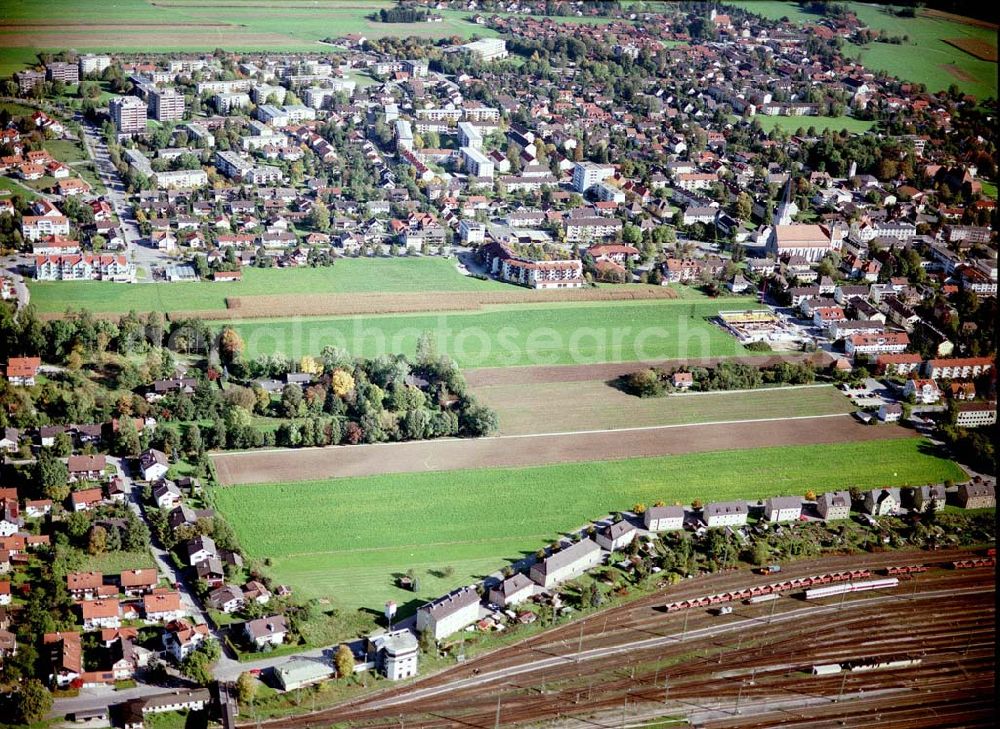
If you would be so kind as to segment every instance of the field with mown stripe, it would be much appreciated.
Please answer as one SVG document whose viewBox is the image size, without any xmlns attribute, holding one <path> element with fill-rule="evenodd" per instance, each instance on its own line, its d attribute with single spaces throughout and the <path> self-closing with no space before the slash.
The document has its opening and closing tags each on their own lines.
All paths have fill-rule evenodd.
<svg viewBox="0 0 1000 729">
<path fill-rule="evenodd" d="M 850 412 L 854 409 L 848 399 L 832 385 L 768 388 L 745 392 L 714 392 L 671 395 L 659 398 L 638 398 L 602 381 L 582 381 L 486 386 L 474 388 L 475 395 L 499 414 L 501 435 L 536 433 L 541 427 L 547 432 L 564 432 L 597 429 L 615 429 L 696 423 L 819 415 Z"/>
<path fill-rule="evenodd" d="M 317 317 L 233 322 L 233 327 L 243 338 L 248 358 L 279 353 L 296 358 L 306 354 L 317 354 L 326 346 L 335 346 L 365 359 L 387 353 L 414 354 L 421 333 L 432 332 L 439 352 L 450 355 L 461 367 L 480 367 L 632 361 L 736 355 L 745 353 L 744 347 L 710 320 L 722 309 L 748 306 L 746 298 L 695 301 L 677 300 L 631 303 L 577 302 L 570 304 L 539 304 L 496 307 L 482 312 L 327 318 Z"/>
</svg>

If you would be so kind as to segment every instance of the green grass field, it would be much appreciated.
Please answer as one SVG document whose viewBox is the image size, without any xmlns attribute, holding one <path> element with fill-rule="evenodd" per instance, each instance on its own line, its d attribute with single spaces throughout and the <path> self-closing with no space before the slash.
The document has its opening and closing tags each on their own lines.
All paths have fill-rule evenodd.
<svg viewBox="0 0 1000 729">
<path fill-rule="evenodd" d="M 721 309 L 734 308 L 733 299 L 707 302 L 667 301 L 632 303 L 580 302 L 543 305 L 491 307 L 482 312 L 468 313 L 261 320 L 248 320 L 232 324 L 244 339 L 246 357 L 279 353 L 296 358 L 306 354 L 318 354 L 324 346 L 336 346 L 362 358 L 387 353 L 414 354 L 418 337 L 427 330 L 434 334 L 439 351 L 453 357 L 461 367 L 478 367 L 637 361 L 734 355 L 746 353 L 736 340 L 708 320 Z"/>
<path fill-rule="evenodd" d="M 748 392 L 715 392 L 693 395 L 676 395 L 660 398 L 637 398 L 601 381 L 538 383 L 476 387 L 475 392 L 480 401 L 496 410 L 500 419 L 500 433 L 507 435 L 537 433 L 542 422 L 546 432 L 564 432 L 597 429 L 613 429 L 725 421 L 847 413 L 854 409 L 846 397 L 833 386 L 764 389 Z M 560 407 L 552 408 L 554 402 L 562 403 Z"/>
<path fill-rule="evenodd" d="M 798 117 L 757 115 L 752 118 L 758 122 L 765 131 L 780 129 L 793 133 L 800 129 L 807 130 L 812 126 L 819 134 L 827 129 L 838 132 L 844 130 L 853 133 L 864 133 L 870 130 L 875 122 L 845 117 L 802 116 Z"/>
<path fill-rule="evenodd" d="M 301 597 L 328 597 L 337 608 L 380 608 L 386 599 L 415 604 L 503 567 L 508 562 L 530 554 L 560 535 L 612 510 L 629 509 L 636 502 L 748 499 L 849 487 L 919 484 L 962 479 L 963 473 L 955 464 L 927 453 L 921 439 L 903 438 L 899 440 L 788 447 L 512 469 L 484 469 L 215 488 L 211 498 L 233 526 L 248 556 L 271 559 L 273 577 L 294 587 Z M 392 577 L 412 568 L 421 580 L 419 596 L 397 589 Z"/>
<path fill-rule="evenodd" d="M 851 58 L 859 57 L 866 67 L 887 72 L 903 79 L 926 84 L 929 91 L 944 90 L 954 83 L 964 92 L 974 94 L 978 99 L 997 98 L 997 64 L 978 59 L 946 43 L 943 39 L 978 38 L 997 45 L 996 31 L 921 15 L 915 18 L 902 18 L 885 11 L 882 6 L 858 3 L 848 3 L 861 22 L 871 28 L 885 31 L 890 36 L 909 36 L 909 41 L 901 45 L 873 43 L 866 46 L 844 45 L 844 54 Z M 774 20 L 786 16 L 794 23 L 816 23 L 821 16 L 803 12 L 797 4 L 767 0 L 734 0 L 729 3 Z"/>
<path fill-rule="evenodd" d="M 130 285 L 108 282 L 29 282 L 32 301 L 40 312 L 63 312 L 68 306 L 85 307 L 96 312 L 161 311 L 159 312 L 225 310 L 225 297 L 242 296 L 336 292 L 348 293 L 371 292 L 397 293 L 427 291 L 448 292 L 510 289 L 505 284 L 466 277 L 458 272 L 453 261 L 432 257 L 420 258 L 374 259 L 340 259 L 330 268 L 266 269 L 250 268 L 244 270 L 243 281 L 236 283 L 201 282 Z"/>
<path fill-rule="evenodd" d="M 231 51 L 304 51 L 327 52 L 331 49 L 318 43 L 322 38 L 356 32 L 371 38 L 412 35 L 436 39 L 452 37 L 494 37 L 496 32 L 468 21 L 470 13 L 455 10 L 439 11 L 443 22 L 415 24 L 386 24 L 369 21 L 366 17 L 381 8 L 395 5 L 389 0 L 352 0 L 349 4 L 336 0 L 312 0 L 308 3 L 273 3 L 254 0 L 239 3 L 215 0 L 168 0 L 154 3 L 146 0 L 116 0 L 112 16 L 102 3 L 84 3 L 77 0 L 48 0 L 45 4 L 4 2 L 0 35 L 4 37 L 0 57 L 0 74 L 7 75 L 37 61 L 34 55 L 40 50 L 74 49 L 131 52 L 211 51 L 220 46 Z"/>
</svg>

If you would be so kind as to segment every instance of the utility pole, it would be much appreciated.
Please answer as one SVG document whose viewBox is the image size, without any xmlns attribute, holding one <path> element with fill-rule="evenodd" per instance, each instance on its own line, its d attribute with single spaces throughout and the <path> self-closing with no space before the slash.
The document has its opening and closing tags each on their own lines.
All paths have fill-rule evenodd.
<svg viewBox="0 0 1000 729">
<path fill-rule="evenodd" d="M 839 702 L 842 698 L 847 676 L 847 672 L 844 672 L 843 675 L 838 695 L 836 701 Z"/>
<path fill-rule="evenodd" d="M 683 628 L 682 636 L 682 640 L 686 638 L 686 633 L 688 620 L 690 613 L 690 609 L 685 611 L 685 618 Z"/>
<path fill-rule="evenodd" d="M 742 691 L 744 684 L 741 680 L 735 706 L 735 714 L 738 715 L 741 713 L 739 707 Z"/>
<path fill-rule="evenodd" d="M 767 623 L 770 624 L 773 618 L 774 613 L 778 599 L 771 600 L 772 606 Z"/>
<path fill-rule="evenodd" d="M 665 677 L 664 692 L 664 696 L 663 703 L 667 705 L 669 693 L 669 677 Z"/>
<path fill-rule="evenodd" d="M 578 663 L 580 660 L 580 655 L 582 651 L 582 646 L 584 631 L 584 621 L 581 621 L 580 626 L 580 630 L 576 660 Z"/>
<path fill-rule="evenodd" d="M 497 700 L 497 705 L 495 717 L 495 724 L 494 729 L 499 729 L 500 725 L 501 698 L 501 694 L 498 693 Z"/>
</svg>

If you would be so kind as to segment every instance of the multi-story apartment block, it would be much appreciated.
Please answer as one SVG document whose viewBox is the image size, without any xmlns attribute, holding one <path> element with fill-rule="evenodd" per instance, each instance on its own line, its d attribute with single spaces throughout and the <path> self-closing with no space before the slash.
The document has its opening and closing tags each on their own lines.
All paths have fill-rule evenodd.
<svg viewBox="0 0 1000 729">
<path fill-rule="evenodd" d="M 112 65 L 110 56 L 104 55 L 87 54 L 78 57 L 77 61 L 78 67 L 78 71 L 80 79 L 89 74 L 99 74 Z"/>
<path fill-rule="evenodd" d="M 175 121 L 183 118 L 185 110 L 185 100 L 183 95 L 178 93 L 175 89 L 168 88 L 166 89 L 154 89 L 149 95 L 149 113 L 152 118 L 158 121 Z"/>
<path fill-rule="evenodd" d="M 580 193 L 584 193 L 593 186 L 606 179 L 614 174 L 614 168 L 609 165 L 602 165 L 584 161 L 575 163 L 573 173 L 572 182 L 574 190 Z"/>
<path fill-rule="evenodd" d="M 36 256 L 35 261 L 35 279 L 53 281 L 60 280 L 106 280 L 120 282 L 135 282 L 135 268 L 124 255 L 66 254 L 60 255 Z"/>
<path fill-rule="evenodd" d="M 60 62 L 53 62 L 45 66 L 46 78 L 51 81 L 60 81 L 66 83 L 78 83 L 80 79 L 79 66 L 75 64 Z"/>
<path fill-rule="evenodd" d="M 227 114 L 234 109 L 249 107 L 252 103 L 248 94 L 241 92 L 224 92 L 213 95 L 213 105 L 220 114 Z"/>
<path fill-rule="evenodd" d="M 855 356 L 859 354 L 864 355 L 894 354 L 904 352 L 909 345 L 910 341 L 906 332 L 885 332 L 880 334 L 854 334 L 845 340 L 845 350 L 848 355 Z"/>
<path fill-rule="evenodd" d="M 993 360 L 989 357 L 969 357 L 965 358 L 931 359 L 924 364 L 924 372 L 926 376 L 932 379 L 974 379 L 993 370 Z"/>
<path fill-rule="evenodd" d="M 623 226 L 622 220 L 615 218 L 609 218 L 596 216 L 569 217 L 565 222 L 566 240 L 571 243 L 607 238 L 619 234 Z"/>
<path fill-rule="evenodd" d="M 465 169 L 470 176 L 486 178 L 492 178 L 494 173 L 494 165 L 491 159 L 485 156 L 479 149 L 472 147 L 462 147 L 460 151 Z"/>
<path fill-rule="evenodd" d="M 111 118 L 119 134 L 132 134 L 145 132 L 147 119 L 147 104 L 137 97 L 131 96 L 113 98 L 109 104 Z"/>
<path fill-rule="evenodd" d="M 48 236 L 67 236 L 70 232 L 70 226 L 68 218 L 60 215 L 54 216 L 22 216 L 21 230 L 23 238 L 30 241 L 37 241 Z"/>
</svg>

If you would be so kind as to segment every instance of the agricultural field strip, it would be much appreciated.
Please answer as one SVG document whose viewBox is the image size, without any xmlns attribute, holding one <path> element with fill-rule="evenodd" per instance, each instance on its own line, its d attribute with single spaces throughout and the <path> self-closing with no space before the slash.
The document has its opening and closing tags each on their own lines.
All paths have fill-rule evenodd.
<svg viewBox="0 0 1000 729">
<path fill-rule="evenodd" d="M 558 431 L 489 436 L 475 439 L 478 441 L 494 441 L 602 434 L 620 434 L 625 433 L 711 426 L 718 426 L 755 423 L 764 423 L 803 420 L 813 420 L 821 418 L 842 418 L 850 415 L 846 413 L 833 413 L 828 414 L 766 418 L 756 418 L 661 425 L 641 426 L 620 428 Z M 296 452 L 315 451 L 327 451 L 333 448 L 338 450 L 342 448 L 364 448 L 364 444 L 355 446 L 313 446 L 293 449 L 281 448 L 259 449 L 248 451 L 226 451 L 226 457 L 233 456 L 266 454 L 271 453 L 288 454 Z M 468 443 L 469 439 L 453 437 L 435 439 L 433 443 Z"/>
<path fill-rule="evenodd" d="M 479 400 L 495 410 L 500 418 L 500 435 L 537 433 L 541 426 L 579 432 L 592 429 L 621 432 L 661 426 L 680 427 L 687 425 L 727 422 L 764 422 L 796 416 L 819 416 L 850 413 L 854 408 L 840 391 L 828 384 L 770 387 L 747 390 L 676 393 L 660 398 L 635 398 L 600 380 L 559 383 L 527 383 L 523 385 L 478 386 L 472 389 Z M 553 410 L 551 402 L 562 402 L 562 407 Z"/>
</svg>

